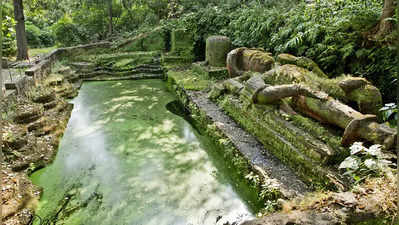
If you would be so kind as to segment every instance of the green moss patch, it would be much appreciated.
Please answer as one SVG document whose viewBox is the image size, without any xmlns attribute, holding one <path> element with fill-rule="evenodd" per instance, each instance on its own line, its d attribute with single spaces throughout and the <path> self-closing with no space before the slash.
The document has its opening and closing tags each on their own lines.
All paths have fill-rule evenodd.
<svg viewBox="0 0 399 225">
<path fill-rule="evenodd" d="M 326 164 L 336 156 L 336 152 L 332 155 L 327 155 L 318 149 L 319 146 L 312 144 L 315 138 L 311 134 L 300 128 L 295 126 L 278 115 L 277 107 L 270 105 L 262 106 L 248 105 L 234 97 L 228 95 L 220 100 L 220 104 L 224 110 L 247 130 L 254 135 L 277 157 L 296 171 L 299 176 L 310 185 L 319 188 L 333 189 L 337 188 L 334 182 L 339 179 L 335 177 L 334 172 L 330 170 Z"/>
<path fill-rule="evenodd" d="M 179 71 L 175 71 L 171 70 L 167 72 L 168 81 L 169 85 L 178 85 L 182 87 L 187 90 L 203 90 L 207 88 L 211 85 L 212 81 L 203 78 L 203 77 L 199 76 L 192 71 L 191 70 Z"/>
<path fill-rule="evenodd" d="M 200 75 L 205 77 L 209 79 L 213 79 L 222 80 L 228 77 L 228 71 L 226 67 L 213 67 L 208 65 L 204 65 L 204 63 L 202 62 L 196 62 L 198 63 L 193 63 L 193 71 Z"/>
</svg>

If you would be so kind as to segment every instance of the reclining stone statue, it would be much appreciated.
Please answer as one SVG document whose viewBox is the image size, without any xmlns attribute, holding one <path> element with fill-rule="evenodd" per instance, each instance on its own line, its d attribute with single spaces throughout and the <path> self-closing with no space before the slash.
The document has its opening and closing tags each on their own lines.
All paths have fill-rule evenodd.
<svg viewBox="0 0 399 225">
<path fill-rule="evenodd" d="M 276 64 L 271 54 L 257 49 L 238 48 L 229 53 L 227 59 L 227 67 L 232 78 L 223 82 L 223 89 L 242 98 L 254 104 L 280 104 L 284 98 L 291 97 L 288 113 L 296 113 L 293 109 L 321 122 L 334 125 L 345 130 L 342 139 L 342 144 L 346 146 L 360 139 L 364 139 L 375 144 L 381 144 L 387 149 L 394 147 L 397 134 L 395 130 L 383 124 L 378 123 L 375 114 L 382 102 L 380 91 L 365 79 L 345 76 L 330 80 L 311 59 L 297 57 L 286 54 L 278 56 Z M 343 103 L 353 103 L 357 103 L 358 111 Z"/>
</svg>

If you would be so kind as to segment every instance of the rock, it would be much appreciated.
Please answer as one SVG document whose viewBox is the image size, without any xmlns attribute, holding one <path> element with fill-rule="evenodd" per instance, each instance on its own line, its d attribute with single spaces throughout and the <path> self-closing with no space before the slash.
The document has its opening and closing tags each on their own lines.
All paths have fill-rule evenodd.
<svg viewBox="0 0 399 225">
<path fill-rule="evenodd" d="M 95 68 L 95 64 L 94 63 L 86 62 L 72 62 L 74 63 L 70 63 L 70 67 L 71 66 L 78 70 L 91 70 Z"/>
<path fill-rule="evenodd" d="M 43 105 L 45 110 L 53 109 L 53 108 L 57 106 L 58 102 L 56 100 L 46 103 Z"/>
<path fill-rule="evenodd" d="M 210 66 L 217 67 L 225 67 L 226 65 L 226 59 L 227 55 L 231 49 L 231 42 L 229 38 L 224 36 L 210 36 L 206 41 L 206 60 L 209 64 Z"/>
<path fill-rule="evenodd" d="M 30 123 L 37 120 L 43 113 L 43 107 L 38 105 L 30 104 L 26 104 L 28 105 L 18 105 L 17 107 L 16 114 L 14 117 L 14 121 L 19 124 L 25 124 Z"/>
<path fill-rule="evenodd" d="M 53 86 L 61 85 L 62 84 L 64 80 L 64 76 L 60 74 L 52 74 L 50 75 L 46 78 L 44 82 L 46 85 Z"/>
<path fill-rule="evenodd" d="M 296 109 L 309 116 L 321 122 L 335 125 L 345 129 L 344 135 L 342 139 L 342 145 L 348 145 L 353 143 L 353 142 L 362 138 L 376 144 L 381 144 L 387 149 L 391 149 L 394 145 L 397 134 L 395 130 L 384 125 L 376 122 L 376 115 L 365 115 L 338 101 L 332 98 L 328 99 L 327 101 L 301 96 L 296 96 L 292 101 L 296 108 Z"/>
<path fill-rule="evenodd" d="M 332 213 L 326 212 L 324 213 L 311 211 L 307 211 L 293 210 L 295 211 L 277 213 L 265 216 L 263 218 L 245 222 L 240 225 L 288 225 L 292 224 L 299 225 L 334 225 L 339 224 L 340 220 Z"/>
<path fill-rule="evenodd" d="M 225 87 L 224 89 L 223 84 L 218 83 L 212 86 L 212 90 L 209 92 L 208 97 L 209 98 L 213 100 L 217 99 L 219 96 L 223 95 L 224 90 L 225 92 Z"/>
<path fill-rule="evenodd" d="M 6 148 L 8 147 L 9 148 L 13 150 L 17 150 L 27 144 L 27 142 L 25 138 L 27 132 L 26 129 L 21 126 L 13 124 L 9 122 L 4 121 L 4 122 L 1 126 L 3 142 Z"/>
<path fill-rule="evenodd" d="M 66 66 L 61 66 L 63 67 L 58 68 L 55 72 L 59 74 L 61 74 L 65 76 L 68 76 L 72 74 L 72 69 L 70 67 Z"/>
<path fill-rule="evenodd" d="M 228 72 L 226 68 L 222 67 L 213 67 L 209 65 L 205 62 L 197 62 L 192 64 L 192 69 L 193 71 L 201 76 L 206 77 L 211 79 L 213 78 L 218 80 L 222 80 L 228 77 Z"/>
<path fill-rule="evenodd" d="M 297 57 L 290 54 L 282 53 L 277 56 L 277 62 L 278 62 L 282 65 L 289 64 L 293 64 L 294 66 L 297 59 Z"/>
<path fill-rule="evenodd" d="M 309 71 L 303 68 L 296 66 L 297 65 L 285 64 L 287 65 L 279 66 L 277 74 L 273 74 L 274 78 L 270 77 L 273 79 L 278 79 L 277 83 L 276 80 L 270 80 L 264 76 L 267 83 L 270 83 L 267 81 L 271 81 L 271 83 L 285 84 L 306 82 L 307 78 L 307 73 L 309 73 Z"/>
</svg>

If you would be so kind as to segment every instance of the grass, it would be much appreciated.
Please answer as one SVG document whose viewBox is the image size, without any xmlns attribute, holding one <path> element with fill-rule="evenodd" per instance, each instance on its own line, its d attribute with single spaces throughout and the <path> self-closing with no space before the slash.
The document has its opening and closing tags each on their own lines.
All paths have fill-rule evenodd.
<svg viewBox="0 0 399 225">
<path fill-rule="evenodd" d="M 28 52 L 29 56 L 32 57 L 40 56 L 48 53 L 56 49 L 58 47 L 54 46 L 52 47 L 45 48 L 41 48 L 29 49 Z"/>
<path fill-rule="evenodd" d="M 183 87 L 187 90 L 203 90 L 209 87 L 212 82 L 213 81 L 204 79 L 200 76 L 190 70 L 188 71 L 169 71 L 168 73 L 168 77 L 170 80 L 174 80 L 175 83 Z"/>
</svg>

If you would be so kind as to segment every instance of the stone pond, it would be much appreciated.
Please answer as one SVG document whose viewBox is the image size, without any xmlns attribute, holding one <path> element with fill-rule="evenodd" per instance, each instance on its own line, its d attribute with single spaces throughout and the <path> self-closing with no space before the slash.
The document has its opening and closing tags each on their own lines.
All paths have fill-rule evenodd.
<svg viewBox="0 0 399 225">
<path fill-rule="evenodd" d="M 245 182 L 235 175 L 234 168 L 224 160 L 217 147 L 195 129 L 183 118 L 166 109 L 168 103 L 173 104 L 176 99 L 175 95 L 167 90 L 165 83 L 159 80 L 88 82 L 83 84 L 79 94 L 72 102 L 74 106 L 70 120 L 61 143 L 57 157 L 52 165 L 34 173 L 31 178 L 35 184 L 44 188 L 37 212 L 38 217 L 35 224 L 45 221 L 58 221 L 58 224 L 121 224 L 152 224 L 156 225 L 169 224 L 195 225 L 206 224 L 221 224 L 252 219 L 254 214 L 261 206 L 257 201 L 256 192 L 252 192 Z"/>
</svg>

